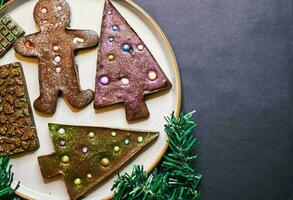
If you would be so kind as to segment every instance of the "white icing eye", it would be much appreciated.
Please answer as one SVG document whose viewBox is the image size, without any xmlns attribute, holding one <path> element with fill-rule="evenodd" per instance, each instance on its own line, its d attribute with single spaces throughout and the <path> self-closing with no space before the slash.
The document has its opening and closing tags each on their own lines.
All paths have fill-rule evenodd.
<svg viewBox="0 0 293 200">
<path fill-rule="evenodd" d="M 57 6 L 57 10 L 60 11 L 63 9 L 62 6 Z"/>
<path fill-rule="evenodd" d="M 46 14 L 47 13 L 47 9 L 46 8 L 42 8 L 41 11 L 41 13 Z"/>
</svg>

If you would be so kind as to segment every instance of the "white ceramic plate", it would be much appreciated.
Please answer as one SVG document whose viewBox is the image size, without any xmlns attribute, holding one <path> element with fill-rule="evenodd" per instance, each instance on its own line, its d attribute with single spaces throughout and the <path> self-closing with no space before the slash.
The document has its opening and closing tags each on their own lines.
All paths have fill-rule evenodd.
<svg viewBox="0 0 293 200">
<path fill-rule="evenodd" d="M 49 137 L 47 124 L 50 122 L 54 123 L 78 125 L 101 126 L 124 128 L 128 128 L 160 131 L 160 135 L 159 139 L 120 171 L 121 173 L 130 172 L 134 165 L 144 165 L 145 169 L 151 170 L 159 161 L 166 149 L 166 136 L 164 132 L 164 116 L 170 115 L 172 111 L 179 112 L 180 104 L 180 80 L 176 61 L 172 50 L 166 38 L 152 18 L 139 7 L 130 0 L 122 0 L 113 3 L 126 19 L 129 23 L 138 33 L 149 48 L 174 86 L 170 91 L 161 95 L 156 95 L 146 101 L 151 114 L 148 120 L 130 124 L 126 121 L 123 107 L 102 110 L 96 113 L 92 104 L 80 111 L 72 111 L 61 97 L 59 98 L 57 110 L 55 114 L 51 117 L 44 117 L 34 112 L 34 115 L 40 141 L 40 149 L 33 153 L 15 157 L 12 159 L 13 169 L 15 173 L 15 181 L 21 181 L 21 185 L 18 191 L 19 195 L 28 199 L 45 200 L 64 200 L 69 199 L 65 185 L 61 179 L 45 183 L 42 178 L 38 164 L 37 157 L 41 155 L 46 155 L 53 152 L 53 146 Z M 68 0 L 72 11 L 72 20 L 71 27 L 81 29 L 91 29 L 100 32 L 100 27 L 104 3 L 104 0 Z M 32 103 L 39 95 L 37 60 L 23 57 L 15 54 L 12 48 L 0 61 L 0 65 L 18 61 L 22 63 L 26 78 L 30 99 Z M 28 34 L 38 31 L 38 27 L 34 23 L 32 12 L 37 0 L 20 0 L 11 6 L 7 12 Z M 82 89 L 94 88 L 96 67 L 97 49 L 94 49 L 80 52 L 76 58 L 78 62 L 80 79 Z M 111 188 L 116 175 L 106 181 L 98 188 L 93 192 L 88 195 L 85 199 L 90 200 L 95 200 L 108 198 L 112 195 Z"/>
</svg>

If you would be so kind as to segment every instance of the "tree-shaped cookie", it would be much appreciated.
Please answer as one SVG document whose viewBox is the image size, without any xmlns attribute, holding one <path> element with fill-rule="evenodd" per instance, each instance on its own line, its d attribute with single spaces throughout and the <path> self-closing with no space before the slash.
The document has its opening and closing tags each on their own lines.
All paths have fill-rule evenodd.
<svg viewBox="0 0 293 200">
<path fill-rule="evenodd" d="M 40 26 L 40 32 L 35 33 L 18 39 L 14 44 L 15 51 L 24 56 L 28 56 L 37 57 L 39 60 L 39 73 L 40 95 L 38 99 L 34 102 L 34 106 L 37 111 L 52 115 L 55 112 L 57 103 L 58 93 L 61 92 L 72 106 L 78 108 L 82 108 L 91 102 L 93 98 L 93 91 L 89 90 L 81 90 L 80 88 L 77 69 L 74 58 L 74 50 L 95 46 L 98 42 L 98 37 L 96 32 L 87 30 L 70 30 L 66 28 L 70 25 L 70 8 L 68 4 L 65 0 L 39 0 L 34 9 L 34 16 L 35 22 Z"/>
<path fill-rule="evenodd" d="M 49 179 L 59 175 L 63 176 L 70 198 L 74 200 L 79 198 L 92 189 L 96 187 L 99 183 L 112 174 L 133 157 L 144 147 L 158 136 L 158 133 L 115 129 L 95 127 L 76 126 L 52 124 L 49 124 L 50 133 L 54 147 L 55 153 L 46 156 L 42 156 L 38 158 L 42 175 L 45 179 Z"/>
<path fill-rule="evenodd" d="M 94 102 L 95 109 L 119 103 L 123 103 L 125 106 L 127 120 L 133 120 L 149 117 L 149 112 L 144 100 L 144 96 L 159 91 L 170 89 L 172 85 L 147 47 L 137 34 L 111 3 L 107 0 L 106 0 L 104 10 L 99 47 L 96 82 L 96 92 Z"/>
</svg>

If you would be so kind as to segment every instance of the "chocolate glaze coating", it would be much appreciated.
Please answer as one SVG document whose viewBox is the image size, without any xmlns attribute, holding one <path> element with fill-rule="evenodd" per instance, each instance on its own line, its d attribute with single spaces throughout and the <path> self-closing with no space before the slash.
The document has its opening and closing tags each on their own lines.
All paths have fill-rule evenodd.
<svg viewBox="0 0 293 200">
<path fill-rule="evenodd" d="M 16 154 L 36 150 L 39 148 L 39 143 L 33 115 L 31 108 L 24 75 L 20 63 L 13 63 L 6 65 L 0 66 L 0 156 Z"/>
<path fill-rule="evenodd" d="M 118 170 L 133 157 L 138 154 L 141 150 L 158 137 L 158 133 L 154 132 L 135 131 L 127 130 L 96 127 L 75 126 L 54 124 L 49 124 L 50 133 L 54 147 L 55 153 L 49 155 L 37 157 L 38 159 L 42 175 L 46 179 L 50 179 L 58 175 L 62 175 L 64 179 L 69 195 L 72 200 L 79 199 L 87 193 L 92 190 L 100 183 Z M 76 185 L 75 181 L 77 178 L 80 184 Z M 117 151 L 117 147 L 119 147 L 119 151 Z M 126 139 L 129 143 L 125 142 Z M 114 149 L 116 146 L 116 152 Z"/>
<path fill-rule="evenodd" d="M 68 102 L 74 107 L 81 108 L 89 104 L 93 98 L 93 92 L 90 90 L 81 90 L 80 88 L 77 70 L 77 66 L 74 59 L 74 50 L 86 48 L 94 46 L 98 43 L 98 36 L 96 32 L 87 30 L 70 30 L 66 28 L 70 23 L 70 8 L 68 4 L 65 0 L 40 0 L 35 7 L 34 12 L 34 18 L 36 22 L 40 27 L 40 32 L 25 36 L 17 40 L 14 44 L 14 48 L 16 52 L 24 56 L 28 56 L 37 57 L 39 60 L 39 74 L 40 94 L 39 98 L 35 100 L 34 107 L 37 111 L 48 114 L 53 114 L 56 109 L 57 100 L 58 96 L 58 92 L 62 92 Z"/>
<path fill-rule="evenodd" d="M 103 17 L 99 47 L 97 68 L 96 83 L 96 92 L 94 102 L 95 109 L 119 103 L 124 103 L 126 110 L 126 114 L 127 120 L 134 120 L 149 117 L 149 112 L 144 101 L 144 96 L 156 92 L 170 89 L 172 85 L 147 47 L 137 34 L 111 3 L 110 1 L 106 0 Z M 148 73 L 153 70 L 157 76 L 155 80 L 150 80 Z M 103 84 L 100 80 L 102 76 L 106 76 L 110 79 L 108 84 Z M 129 79 L 129 84 L 123 84 L 123 78 Z"/>
</svg>

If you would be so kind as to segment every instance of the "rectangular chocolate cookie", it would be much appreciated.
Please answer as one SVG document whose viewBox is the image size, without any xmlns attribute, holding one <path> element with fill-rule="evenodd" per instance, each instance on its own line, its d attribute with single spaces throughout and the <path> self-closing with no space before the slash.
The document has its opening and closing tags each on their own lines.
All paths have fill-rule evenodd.
<svg viewBox="0 0 293 200">
<path fill-rule="evenodd" d="M 25 152 L 33 151 L 39 148 L 39 143 L 35 124 L 32 111 L 30 104 L 28 93 L 26 86 L 24 74 L 20 63 L 14 63 L 6 65 L 0 66 L 0 156 L 6 155 L 10 155 Z"/>
<path fill-rule="evenodd" d="M 6 15 L 0 18 L 0 58 L 4 56 L 7 51 L 11 48 L 13 43 L 17 38 L 21 36 L 25 33 L 23 29 L 19 26 L 17 24 L 10 16 Z"/>
</svg>

